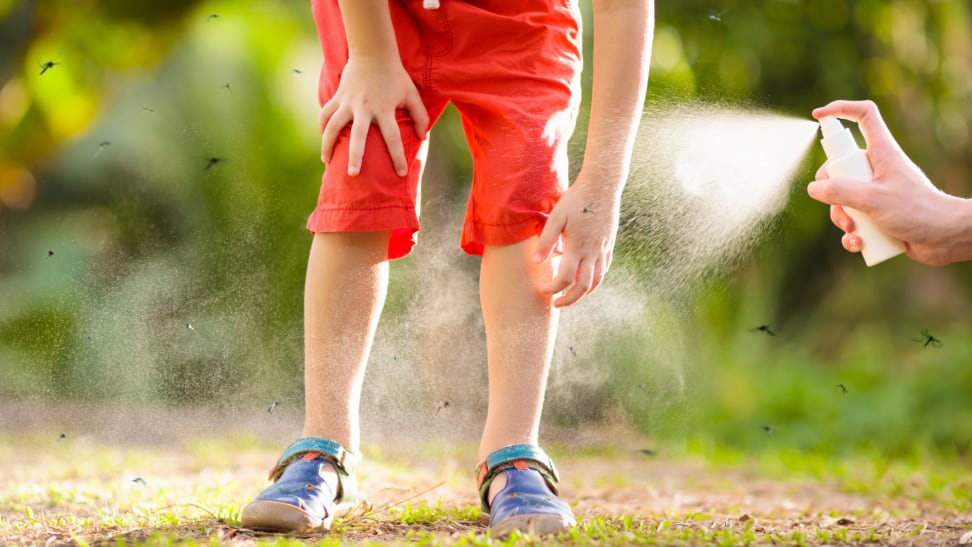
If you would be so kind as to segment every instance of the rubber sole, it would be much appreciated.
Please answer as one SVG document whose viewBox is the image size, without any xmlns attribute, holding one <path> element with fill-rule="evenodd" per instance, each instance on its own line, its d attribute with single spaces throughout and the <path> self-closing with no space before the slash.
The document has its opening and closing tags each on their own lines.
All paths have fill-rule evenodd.
<svg viewBox="0 0 972 547">
<path fill-rule="evenodd" d="M 329 530 L 332 519 L 317 519 L 295 506 L 290 504 L 272 501 L 254 501 L 246 506 L 241 513 L 241 527 L 252 530 L 281 533 L 298 533 L 302 534 Z"/>
<path fill-rule="evenodd" d="M 517 515 L 508 518 L 489 528 L 493 539 L 504 539 L 518 529 L 521 533 L 537 536 L 544 535 L 554 535 L 570 530 L 572 524 L 564 518 L 554 515 Z"/>
<path fill-rule="evenodd" d="M 268 501 L 254 501 L 247 505 L 241 513 L 241 527 L 253 530 L 277 533 L 288 533 L 303 534 L 328 531 L 334 519 L 317 519 L 296 506 L 282 502 Z M 345 501 L 337 504 L 334 510 L 334 517 L 343 517 L 358 509 L 367 510 L 371 507 L 363 497 L 355 501 Z"/>
</svg>

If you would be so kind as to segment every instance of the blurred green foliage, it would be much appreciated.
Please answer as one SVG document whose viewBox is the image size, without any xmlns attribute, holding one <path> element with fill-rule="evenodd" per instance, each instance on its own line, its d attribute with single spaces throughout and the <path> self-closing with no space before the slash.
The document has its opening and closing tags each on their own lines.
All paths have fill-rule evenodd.
<svg viewBox="0 0 972 547">
<path fill-rule="evenodd" d="M 316 82 L 320 54 L 307 2 L 176 1 L 168 2 L 1 0 L 0 10 L 0 398 L 85 398 L 173 404 L 233 404 L 250 399 L 301 398 L 302 285 L 309 239 L 302 226 L 316 199 L 319 177 Z M 712 272 L 674 307 L 644 309 L 652 334 L 639 327 L 593 343 L 610 372 L 577 394 L 551 397 L 548 414 L 553 423 L 574 427 L 595 423 L 619 409 L 652 435 L 677 439 L 697 435 L 748 450 L 779 441 L 810 450 L 843 450 L 871 446 L 898 453 L 929 444 L 964 454 L 972 440 L 972 342 L 969 337 L 971 276 L 968 264 L 929 269 L 900 258 L 871 270 L 842 249 L 825 207 L 808 199 L 802 189 L 824 157 L 816 151 L 795 179 L 788 209 L 767 228 L 768 236 L 730 268 Z M 810 109 L 837 98 L 871 98 L 877 102 L 902 146 L 943 190 L 969 196 L 972 167 L 972 7 L 964 0 L 774 0 L 766 2 L 685 0 L 658 3 L 649 105 L 687 101 L 756 107 L 808 119 Z M 455 114 L 449 111 L 434 132 L 423 216 L 446 218 L 462 208 L 471 165 Z M 412 284 L 429 273 L 408 260 L 395 264 L 387 317 L 408 313 Z M 926 327 L 946 342 L 942 348 L 923 347 L 918 335 Z M 679 361 L 678 383 L 664 375 L 664 361 Z M 461 262 L 461 273 L 474 278 L 475 260 Z M 467 389 L 482 408 L 484 386 Z M 638 263 L 637 257 L 620 257 L 618 269 Z M 775 337 L 751 329 L 771 324 Z M 582 127 L 573 149 L 583 146 Z M 458 228 L 442 237 L 458 240 Z"/>
</svg>

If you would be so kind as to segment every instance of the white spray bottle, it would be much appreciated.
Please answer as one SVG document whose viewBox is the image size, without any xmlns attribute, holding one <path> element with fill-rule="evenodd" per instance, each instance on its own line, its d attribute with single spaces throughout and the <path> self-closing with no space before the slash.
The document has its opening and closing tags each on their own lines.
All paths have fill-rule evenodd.
<svg viewBox="0 0 972 547">
<path fill-rule="evenodd" d="M 829 116 L 819 120 L 823 137 L 821 143 L 828 159 L 827 170 L 829 176 L 861 181 L 873 181 L 873 172 L 866 155 L 866 151 L 858 147 L 851 132 L 841 124 L 837 118 Z M 886 234 L 877 227 L 869 217 L 860 211 L 849 207 L 842 207 L 854 221 L 855 232 L 862 240 L 862 255 L 867 266 L 872 266 L 905 252 L 906 248 L 902 242 Z"/>
</svg>

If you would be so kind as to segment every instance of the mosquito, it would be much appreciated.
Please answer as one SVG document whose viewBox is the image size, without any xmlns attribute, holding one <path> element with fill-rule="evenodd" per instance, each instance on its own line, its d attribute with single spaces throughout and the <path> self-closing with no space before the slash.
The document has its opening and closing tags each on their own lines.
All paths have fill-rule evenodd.
<svg viewBox="0 0 972 547">
<path fill-rule="evenodd" d="M 279 402 L 275 401 L 268 407 L 267 412 L 268 413 L 272 413 L 277 406 L 278 406 Z"/>
<path fill-rule="evenodd" d="M 771 329 L 770 325 L 765 325 L 760 325 L 751 329 L 750 328 L 750 332 L 763 332 L 771 336 L 775 336 L 775 333 Z"/>
<path fill-rule="evenodd" d="M 217 164 L 226 160 L 216 157 L 211 157 L 207 160 L 207 164 L 204 170 L 208 170 L 210 169 Z"/>
<path fill-rule="evenodd" d="M 839 388 L 843 394 L 847 394 L 848 392 L 848 390 L 844 384 L 840 383 L 841 384 L 836 384 L 835 387 Z"/>
<path fill-rule="evenodd" d="M 46 62 L 38 65 L 41 69 L 39 74 L 41 75 L 45 74 L 49 70 L 55 66 L 63 63 L 52 61 L 54 60 L 50 60 Z"/>
<path fill-rule="evenodd" d="M 921 339 L 917 339 L 914 341 L 920 342 L 924 342 L 922 347 L 927 347 L 930 345 L 935 348 L 939 348 L 943 346 L 943 341 L 933 336 L 926 327 L 925 329 L 921 329 L 920 333 L 922 337 Z"/>
<path fill-rule="evenodd" d="M 593 202 L 592 202 L 583 208 L 582 213 L 586 214 L 589 213 L 593 214 L 594 212 L 593 206 Z"/>
<path fill-rule="evenodd" d="M 436 403 L 435 415 L 436 413 L 437 415 L 439 411 L 443 409 L 447 408 L 450 406 L 450 402 L 447 400 L 443 400 L 443 401 Z"/>
</svg>

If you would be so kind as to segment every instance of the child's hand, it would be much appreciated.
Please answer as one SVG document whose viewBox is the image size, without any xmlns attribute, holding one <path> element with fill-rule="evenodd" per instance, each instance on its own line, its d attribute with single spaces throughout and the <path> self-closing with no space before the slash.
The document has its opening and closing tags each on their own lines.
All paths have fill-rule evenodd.
<svg viewBox="0 0 972 547">
<path fill-rule="evenodd" d="M 322 133 L 321 157 L 325 164 L 329 161 L 339 133 L 347 124 L 351 122 L 351 133 L 349 147 L 348 174 L 354 176 L 360 173 L 366 138 L 371 125 L 375 123 L 383 137 L 397 174 L 403 177 L 407 172 L 407 164 L 396 114 L 397 109 L 404 108 L 412 118 L 416 135 L 423 140 L 428 130 L 429 117 L 416 87 L 399 61 L 390 63 L 352 59 L 346 64 L 337 90 L 334 95 L 321 109 L 319 122 Z"/>
<path fill-rule="evenodd" d="M 604 192 L 596 192 L 592 184 L 586 182 L 583 170 L 580 177 L 564 194 L 553 209 L 540 236 L 534 258 L 539 263 L 549 259 L 557 243 L 562 239 L 563 249 L 559 264 L 552 280 L 540 289 L 551 296 L 565 290 L 553 303 L 557 307 L 569 306 L 597 288 L 610 266 L 618 226 L 620 205 L 616 199 L 604 198 Z"/>
</svg>

